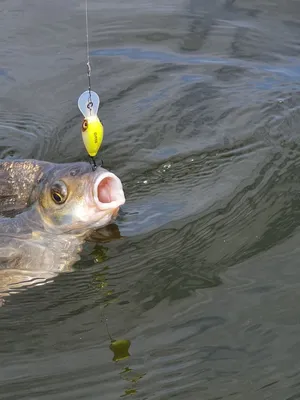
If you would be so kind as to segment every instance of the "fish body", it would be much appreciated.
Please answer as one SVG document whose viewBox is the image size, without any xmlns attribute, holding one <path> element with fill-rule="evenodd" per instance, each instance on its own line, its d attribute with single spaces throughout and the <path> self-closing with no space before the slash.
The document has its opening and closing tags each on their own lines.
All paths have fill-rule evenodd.
<svg viewBox="0 0 300 400">
<path fill-rule="evenodd" d="M 106 226 L 116 218 L 120 207 L 126 202 L 121 181 L 116 175 L 100 167 L 93 171 L 90 164 L 85 162 L 58 164 L 34 160 L 20 160 L 6 161 L 0 161 L 0 294 L 28 284 L 42 282 L 55 276 L 62 271 L 69 271 L 76 260 L 78 260 L 81 247 L 87 235 L 98 228 Z"/>
</svg>

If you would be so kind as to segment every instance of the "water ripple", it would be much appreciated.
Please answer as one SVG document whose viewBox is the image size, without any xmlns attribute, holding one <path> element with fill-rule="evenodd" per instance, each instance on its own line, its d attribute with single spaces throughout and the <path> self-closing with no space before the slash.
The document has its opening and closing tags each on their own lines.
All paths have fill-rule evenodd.
<svg viewBox="0 0 300 400">
<path fill-rule="evenodd" d="M 189 0 L 121 2 L 117 0 L 101 3 L 91 0 L 89 21 L 93 88 L 101 95 L 100 115 L 105 127 L 105 137 L 99 158 L 123 180 L 127 200 L 112 232 L 96 232 L 84 246 L 81 259 L 71 273 L 59 275 L 49 283 L 12 296 L 0 310 L 1 374 L 1 399 L 97 398 L 114 399 L 134 394 L 138 399 L 244 399 L 249 398 L 294 399 L 299 393 L 299 333 L 297 305 L 299 301 L 299 169 L 300 165 L 299 118 L 299 8 L 295 1 L 253 2 Z M 54 161 L 76 161 L 86 157 L 80 134 L 80 115 L 76 103 L 79 94 L 86 89 L 84 1 L 58 0 L 41 4 L 31 0 L 23 11 L 22 2 L 4 0 L 1 21 L 2 64 L 0 71 L 2 90 L 0 120 L 1 138 L 0 157 L 32 157 Z M 131 341 L 128 358 L 114 363 L 111 339 Z"/>
<path fill-rule="evenodd" d="M 12 104 L 8 109 L 8 103 L 1 100 L 7 109 L 2 109 L 0 112 L 0 129 L 2 133 L 0 143 L 0 157 L 3 158 L 11 157 L 16 158 L 31 158 L 42 159 L 47 150 L 49 149 L 53 132 L 55 125 L 55 121 L 39 114 L 35 114 L 31 112 L 19 112 L 15 114 L 14 110 L 16 106 Z"/>
</svg>

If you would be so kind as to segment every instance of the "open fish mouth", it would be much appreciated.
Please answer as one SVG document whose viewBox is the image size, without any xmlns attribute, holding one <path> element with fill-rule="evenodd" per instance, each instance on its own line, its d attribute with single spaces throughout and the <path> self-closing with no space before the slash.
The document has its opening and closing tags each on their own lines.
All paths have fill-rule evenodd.
<svg viewBox="0 0 300 400">
<path fill-rule="evenodd" d="M 98 177 L 95 182 L 94 187 L 94 200 L 97 206 L 101 210 L 107 210 L 116 209 L 125 203 L 125 196 L 123 191 L 123 187 L 120 179 L 115 175 L 109 172 L 105 172 Z"/>
</svg>

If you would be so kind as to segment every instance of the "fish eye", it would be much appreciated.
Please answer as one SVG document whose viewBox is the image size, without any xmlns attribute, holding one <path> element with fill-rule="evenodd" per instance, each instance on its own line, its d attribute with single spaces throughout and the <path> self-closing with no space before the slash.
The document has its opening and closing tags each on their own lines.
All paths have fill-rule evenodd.
<svg viewBox="0 0 300 400">
<path fill-rule="evenodd" d="M 87 119 L 84 119 L 82 125 L 82 129 L 85 131 L 88 127 L 88 123 Z"/>
<path fill-rule="evenodd" d="M 53 184 L 51 188 L 51 197 L 53 201 L 57 204 L 62 204 L 66 201 L 68 194 L 67 188 L 64 182 L 60 181 L 58 181 Z"/>
</svg>

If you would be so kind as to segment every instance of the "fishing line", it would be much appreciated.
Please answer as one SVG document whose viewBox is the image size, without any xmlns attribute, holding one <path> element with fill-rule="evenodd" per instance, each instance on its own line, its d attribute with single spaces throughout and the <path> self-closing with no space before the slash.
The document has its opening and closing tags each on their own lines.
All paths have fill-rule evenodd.
<svg viewBox="0 0 300 400">
<path fill-rule="evenodd" d="M 89 39 L 88 18 L 88 0 L 85 0 L 85 10 L 86 30 L 86 46 L 87 66 L 88 87 L 89 95 L 87 107 L 90 111 L 90 115 L 93 105 L 91 97 L 91 67 L 89 53 Z M 90 156 L 92 163 L 92 169 L 96 171 L 97 165 L 94 158 L 95 157 Z"/>
<path fill-rule="evenodd" d="M 92 161 L 92 169 L 95 170 L 97 166 L 95 158 L 102 143 L 104 131 L 103 126 L 97 115 L 100 103 L 100 100 L 98 94 L 91 90 L 91 70 L 89 40 L 88 8 L 88 0 L 85 0 L 85 12 L 86 34 L 86 59 L 88 83 L 88 90 L 81 94 L 78 100 L 78 106 L 84 117 L 81 128 L 82 138 L 86 149 Z M 101 161 L 101 165 L 103 165 L 102 160 Z"/>
<path fill-rule="evenodd" d="M 89 53 L 89 45 L 88 18 L 88 0 L 85 0 L 85 10 L 86 30 L 86 45 L 87 65 L 87 71 L 88 81 L 89 99 L 89 103 L 87 106 L 90 110 L 90 112 L 93 105 L 91 97 L 91 67 Z"/>
</svg>

